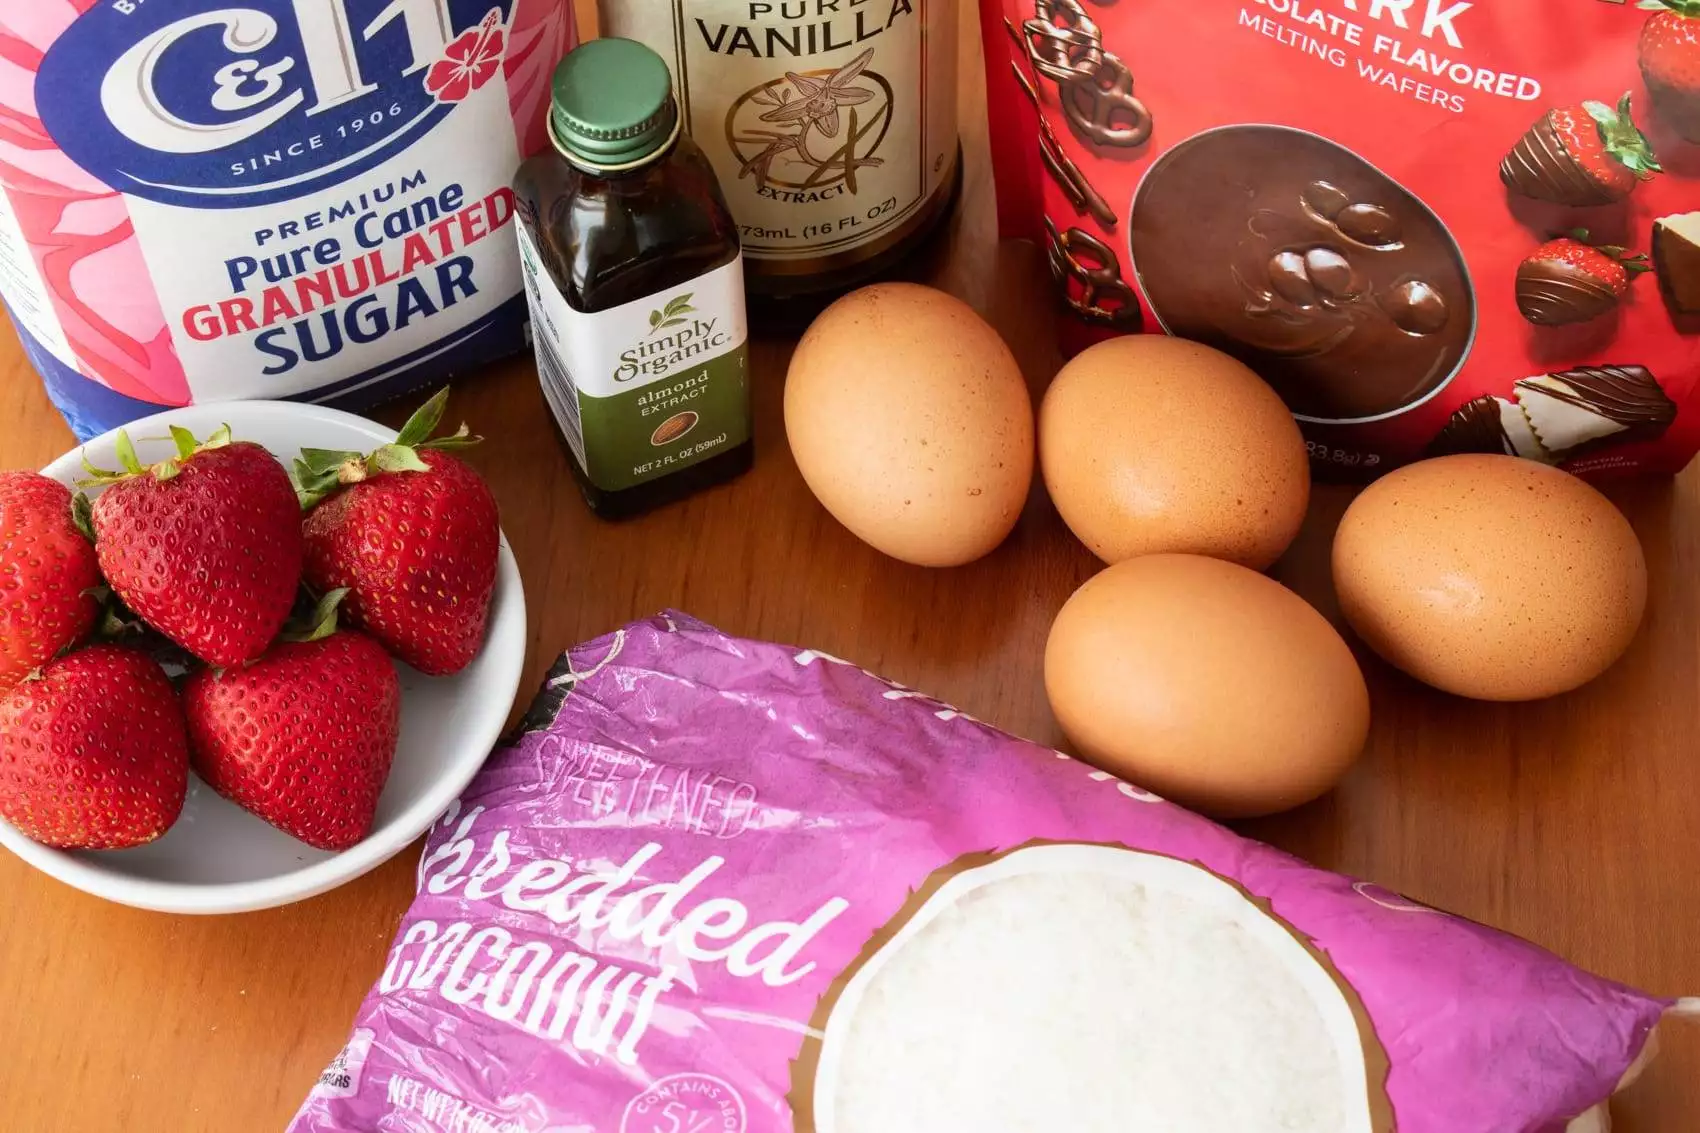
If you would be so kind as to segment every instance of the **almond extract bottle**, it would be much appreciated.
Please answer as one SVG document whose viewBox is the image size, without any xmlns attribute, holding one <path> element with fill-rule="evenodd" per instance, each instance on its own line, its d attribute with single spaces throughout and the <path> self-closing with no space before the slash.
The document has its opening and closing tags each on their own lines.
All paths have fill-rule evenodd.
<svg viewBox="0 0 1700 1133">
<path fill-rule="evenodd" d="M 753 454 L 743 269 L 739 237 L 711 164 L 683 131 L 667 65 L 652 49 L 629 39 L 606 38 L 585 43 L 563 59 L 554 73 L 549 128 L 554 148 L 524 162 L 516 175 L 517 231 L 540 382 L 586 499 L 595 513 L 610 518 L 629 516 L 738 475 L 750 467 Z"/>
</svg>

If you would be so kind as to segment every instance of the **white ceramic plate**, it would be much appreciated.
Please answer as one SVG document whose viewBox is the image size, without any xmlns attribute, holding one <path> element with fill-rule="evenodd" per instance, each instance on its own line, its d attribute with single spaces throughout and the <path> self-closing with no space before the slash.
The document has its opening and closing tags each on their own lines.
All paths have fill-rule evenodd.
<svg viewBox="0 0 1700 1133">
<path fill-rule="evenodd" d="M 59 851 L 34 843 L 0 820 L 0 843 L 34 866 L 69 885 L 110 900 L 146 909 L 195 914 L 230 913 L 283 905 L 322 893 L 368 872 L 411 844 L 464 789 L 497 741 L 515 697 L 525 658 L 526 620 L 520 575 L 504 536 L 487 640 L 481 654 L 460 675 L 430 678 L 398 663 L 403 699 L 399 748 L 369 837 L 348 851 L 333 853 L 313 849 L 231 804 L 191 775 L 187 801 L 180 819 L 162 839 L 144 847 L 119 851 Z M 227 422 L 237 439 L 258 442 L 281 457 L 292 458 L 302 446 L 365 451 L 394 439 L 395 431 L 353 415 L 316 406 L 279 402 L 231 402 L 170 411 L 126 426 L 144 463 L 163 458 L 173 450 L 166 438 L 168 423 L 183 426 L 203 438 Z M 118 467 L 111 433 L 61 457 L 42 471 L 68 484 L 79 478 L 84 451 L 97 467 Z"/>
</svg>

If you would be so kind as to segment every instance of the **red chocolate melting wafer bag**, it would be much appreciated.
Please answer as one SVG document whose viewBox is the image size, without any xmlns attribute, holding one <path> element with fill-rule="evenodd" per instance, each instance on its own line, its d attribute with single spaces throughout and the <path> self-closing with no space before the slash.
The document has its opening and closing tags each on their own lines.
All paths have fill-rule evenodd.
<svg viewBox="0 0 1700 1133">
<path fill-rule="evenodd" d="M 1428 454 L 1504 451 L 1586 473 L 1680 470 L 1700 446 L 1700 410 L 1694 390 L 1700 347 L 1700 137 L 1700 8 L 1574 0 L 1142 0 L 981 0 L 1003 234 L 1043 243 L 1066 308 L 1064 345 L 1072 351 L 1112 334 L 1163 331 L 1209 343 L 1244 360 L 1278 390 L 1301 423 L 1320 476 L 1369 476 Z"/>
</svg>

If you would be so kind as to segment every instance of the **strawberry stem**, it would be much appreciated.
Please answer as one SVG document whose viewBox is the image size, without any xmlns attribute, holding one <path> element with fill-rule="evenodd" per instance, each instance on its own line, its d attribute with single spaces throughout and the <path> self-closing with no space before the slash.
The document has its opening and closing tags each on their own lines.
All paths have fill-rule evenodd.
<svg viewBox="0 0 1700 1133">
<path fill-rule="evenodd" d="M 1615 107 L 1596 101 L 1584 101 L 1581 106 L 1595 122 L 1602 147 L 1606 154 L 1642 180 L 1648 180 L 1655 174 L 1663 171 L 1646 136 L 1633 120 L 1632 92 L 1626 92 Z"/>
<path fill-rule="evenodd" d="M 471 434 L 464 422 L 453 435 L 432 439 L 431 435 L 441 422 L 449 396 L 449 388 L 445 387 L 430 398 L 407 420 L 394 441 L 379 447 L 369 454 L 335 450 L 303 449 L 291 468 L 290 474 L 303 510 L 310 510 L 340 488 L 363 482 L 376 475 L 409 472 L 428 472 L 431 468 L 418 456 L 421 449 L 443 450 L 464 448 L 481 442 L 482 438 Z"/>
<path fill-rule="evenodd" d="M 304 643 L 322 640 L 333 635 L 338 629 L 337 611 L 340 604 L 349 592 L 347 588 L 338 588 L 328 592 L 320 598 L 306 618 L 292 620 L 280 636 L 280 641 Z"/>
<path fill-rule="evenodd" d="M 115 449 L 116 455 L 123 469 L 132 475 L 141 475 L 143 470 L 132 442 L 126 430 L 120 429 L 117 434 L 115 442 Z"/>
<path fill-rule="evenodd" d="M 230 427 L 224 424 L 206 440 L 198 442 L 189 430 L 174 425 L 169 427 L 176 454 L 151 466 L 143 466 L 127 430 L 119 429 L 114 441 L 114 449 L 122 470 L 116 472 L 95 467 L 84 450 L 81 463 L 88 477 L 76 483 L 79 488 L 106 486 L 147 474 L 162 482 L 171 480 L 179 474 L 184 464 L 201 452 L 225 447 L 233 443 Z"/>
<path fill-rule="evenodd" d="M 96 541 L 92 516 L 92 504 L 85 492 L 79 491 L 73 496 L 71 508 L 72 525 L 92 543 Z"/>
<path fill-rule="evenodd" d="M 172 424 L 169 429 L 180 459 L 185 460 L 194 455 L 197 445 L 195 437 L 189 430 Z"/>
</svg>

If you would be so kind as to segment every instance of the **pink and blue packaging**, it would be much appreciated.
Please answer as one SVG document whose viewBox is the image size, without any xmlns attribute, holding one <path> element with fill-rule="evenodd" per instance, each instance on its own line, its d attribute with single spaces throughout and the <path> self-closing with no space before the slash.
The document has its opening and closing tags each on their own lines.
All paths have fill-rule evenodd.
<svg viewBox="0 0 1700 1133">
<path fill-rule="evenodd" d="M 550 72 L 575 40 L 571 0 L 172 0 L 6 0 L 0 9 L 0 288 L 22 344 L 54 402 L 81 439 L 173 406 L 236 399 L 296 399 L 359 407 L 398 395 L 523 347 L 525 318 L 508 183 L 520 160 L 545 146 Z"/>
</svg>

